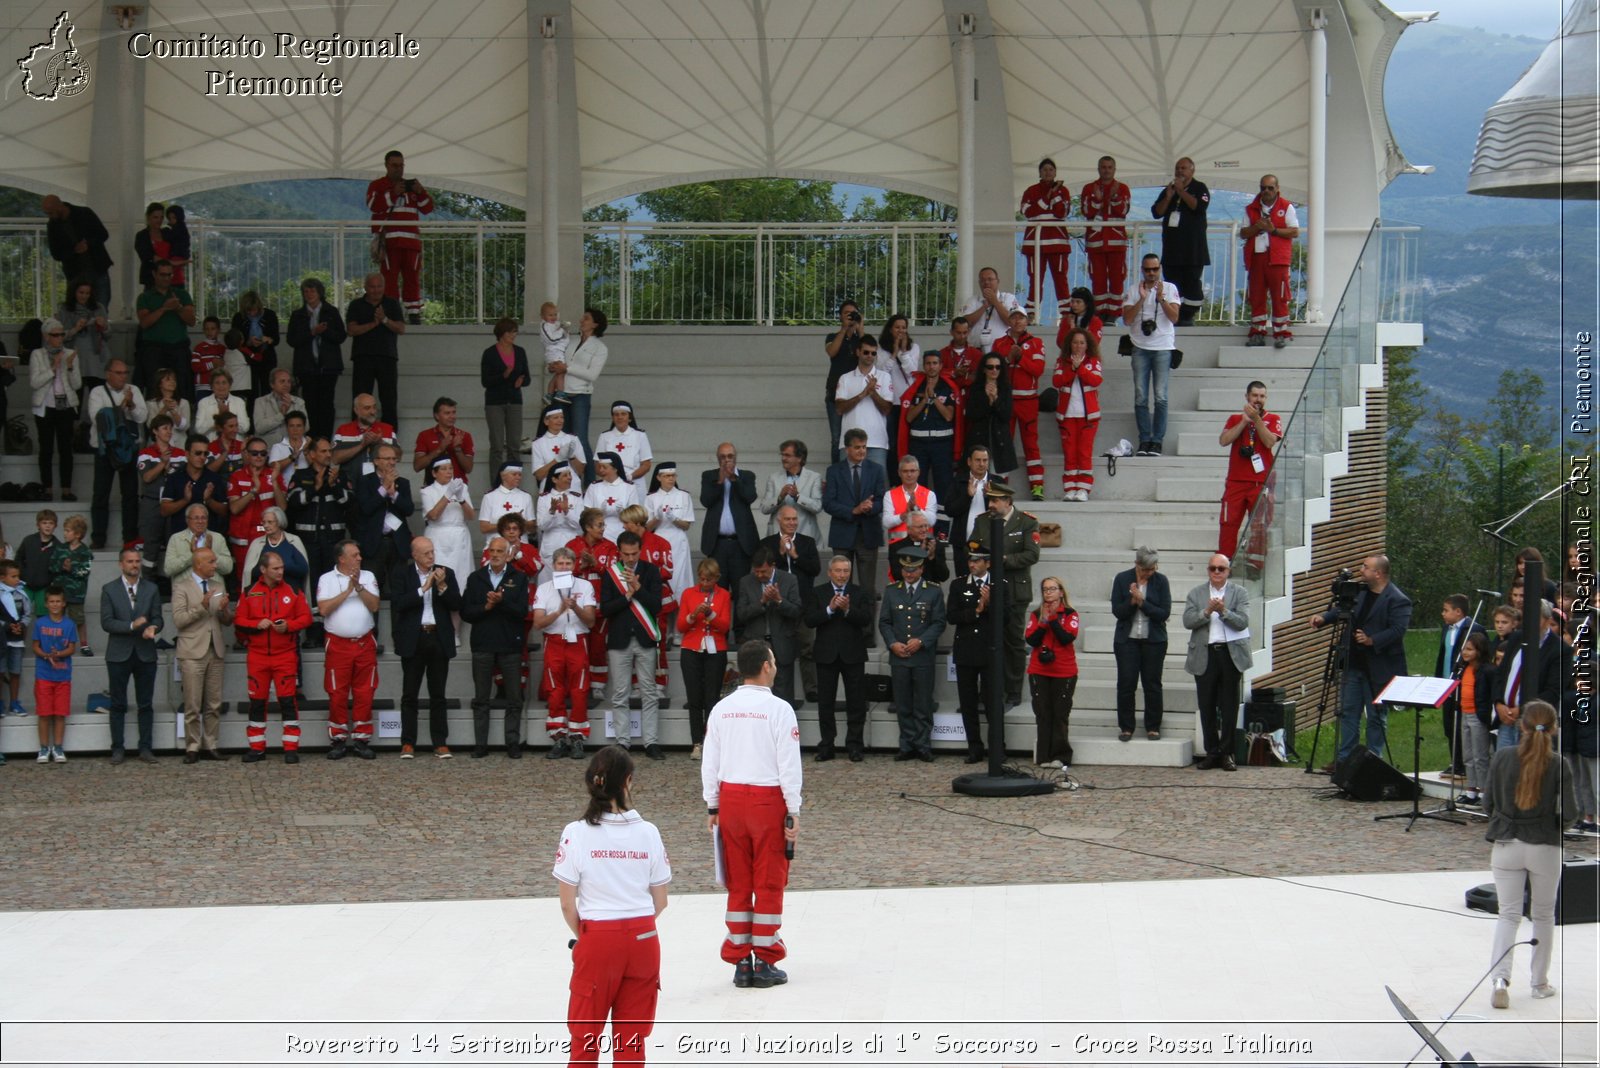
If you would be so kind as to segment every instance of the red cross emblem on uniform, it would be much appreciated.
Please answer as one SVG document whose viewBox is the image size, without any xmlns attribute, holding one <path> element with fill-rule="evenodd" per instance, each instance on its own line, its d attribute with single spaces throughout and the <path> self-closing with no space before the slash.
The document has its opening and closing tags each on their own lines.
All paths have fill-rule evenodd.
<svg viewBox="0 0 1600 1068">
<path fill-rule="evenodd" d="M 502 503 L 502 510 L 508 512 L 512 511 L 514 506 L 510 499 Z"/>
<path fill-rule="evenodd" d="M 614 450 L 620 454 L 625 448 L 625 443 L 621 442 L 617 442 L 614 446 Z"/>
<path fill-rule="evenodd" d="M 611 497 L 607 497 L 605 503 L 609 506 L 613 506 L 616 502 L 615 498 Z"/>
<path fill-rule="evenodd" d="M 561 446 L 558 444 L 554 446 L 553 445 L 552 450 L 553 454 L 559 455 L 561 451 Z"/>
</svg>

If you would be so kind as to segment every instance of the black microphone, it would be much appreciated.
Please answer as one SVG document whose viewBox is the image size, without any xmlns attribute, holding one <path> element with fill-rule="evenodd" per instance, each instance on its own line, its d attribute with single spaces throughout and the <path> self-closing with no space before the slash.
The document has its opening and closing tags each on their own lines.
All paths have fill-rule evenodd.
<svg viewBox="0 0 1600 1068">
<path fill-rule="evenodd" d="M 786 839 L 784 851 L 786 860 L 791 861 L 794 859 L 794 842 Z M 788 814 L 785 818 L 784 825 L 787 831 L 793 829 L 795 825 L 795 821 L 792 814 Z"/>
</svg>

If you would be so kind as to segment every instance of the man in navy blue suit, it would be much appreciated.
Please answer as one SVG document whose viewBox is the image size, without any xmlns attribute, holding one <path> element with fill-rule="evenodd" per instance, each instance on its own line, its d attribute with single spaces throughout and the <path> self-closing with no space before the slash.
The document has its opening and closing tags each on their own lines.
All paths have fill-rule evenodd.
<svg viewBox="0 0 1600 1068">
<path fill-rule="evenodd" d="M 1395 677 L 1408 671 L 1403 641 L 1412 613 L 1412 600 L 1390 581 L 1390 560 L 1379 553 L 1362 561 L 1360 579 L 1368 588 L 1358 595 L 1346 638 L 1350 652 L 1340 695 L 1340 740 L 1335 762 L 1322 769 L 1331 773 L 1348 760 L 1358 743 L 1363 710 L 1367 718 L 1366 748 L 1381 756 L 1385 753 L 1387 709 L 1374 699 Z M 1315 628 L 1332 622 L 1337 614 L 1331 610 L 1310 620 Z"/>
<path fill-rule="evenodd" d="M 857 428 L 846 431 L 844 437 L 845 458 L 829 467 L 825 477 L 823 509 L 831 518 L 828 537 L 828 546 L 852 559 L 854 575 L 870 605 L 876 598 L 877 558 L 883 539 L 881 517 L 884 497 L 888 489 L 886 472 L 882 466 L 868 459 L 867 433 Z"/>
</svg>

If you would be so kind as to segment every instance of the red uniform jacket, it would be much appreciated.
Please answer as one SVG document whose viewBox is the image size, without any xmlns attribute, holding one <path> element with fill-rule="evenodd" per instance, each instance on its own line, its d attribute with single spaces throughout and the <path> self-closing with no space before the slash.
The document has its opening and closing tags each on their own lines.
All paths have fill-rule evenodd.
<svg viewBox="0 0 1600 1068">
<path fill-rule="evenodd" d="M 1063 182 L 1050 183 L 1038 182 L 1027 188 L 1021 197 L 1021 212 L 1028 220 L 1065 220 L 1071 213 L 1071 193 Z M 1068 232 L 1064 227 L 1044 225 L 1027 227 L 1024 237 L 1023 255 L 1031 255 L 1036 234 L 1043 253 L 1057 253 L 1070 251 L 1070 240 Z"/>
<path fill-rule="evenodd" d="M 1103 380 L 1102 363 L 1098 357 L 1089 356 L 1076 371 L 1072 368 L 1070 358 L 1058 357 L 1053 377 L 1052 384 L 1059 392 L 1056 414 L 1058 421 L 1065 419 L 1072 388 L 1075 384 L 1081 388 L 1085 413 L 1083 418 L 1090 421 L 1098 420 L 1101 416 L 1098 390 Z"/>
<path fill-rule="evenodd" d="M 405 191 L 395 195 L 387 176 L 370 182 L 366 194 L 367 206 L 375 223 L 382 221 L 388 225 L 371 227 L 374 233 L 383 232 L 386 243 L 421 248 L 420 231 L 416 224 L 422 214 L 429 214 L 435 209 L 431 195 L 425 192 L 420 195 Z"/>
<path fill-rule="evenodd" d="M 1083 186 L 1080 198 L 1080 210 L 1086 220 L 1126 220 L 1130 209 L 1132 193 L 1126 184 L 1114 181 L 1103 187 L 1098 179 Z M 1086 236 L 1086 248 L 1092 250 L 1125 248 L 1128 243 L 1126 229 L 1120 226 L 1089 227 Z"/>
<path fill-rule="evenodd" d="M 311 610 L 303 594 L 285 582 L 269 587 L 264 579 L 258 581 L 241 596 L 235 618 L 236 635 L 247 645 L 249 659 L 282 655 L 292 656 L 298 644 L 297 633 L 309 627 L 312 622 Z M 269 627 L 265 630 L 256 629 L 262 620 L 274 622 L 281 619 L 287 623 L 287 633 L 281 634 Z"/>
<path fill-rule="evenodd" d="M 262 534 L 261 517 L 266 509 L 276 504 L 273 473 L 270 467 L 264 467 L 258 472 L 253 472 L 247 467 L 242 467 L 231 475 L 228 486 L 228 497 L 230 501 L 242 497 L 253 488 L 259 494 L 240 511 L 229 516 L 228 537 L 230 544 L 242 548 L 247 548 L 251 542 Z"/>
<path fill-rule="evenodd" d="M 581 534 L 568 542 L 567 546 L 578 558 L 574 568 L 574 575 L 591 582 L 597 605 L 600 597 L 602 578 L 605 570 L 618 555 L 618 548 L 613 542 L 603 537 L 591 546 Z M 591 570 L 584 567 L 581 562 L 582 556 L 586 552 L 592 555 L 595 561 L 595 567 Z"/>
<path fill-rule="evenodd" d="M 1269 266 L 1289 266 L 1292 261 L 1293 239 L 1269 234 L 1268 261 Z M 1270 225 L 1277 230 L 1289 227 L 1287 217 L 1291 205 L 1287 198 L 1280 195 L 1268 211 Z M 1247 222 L 1253 225 L 1262 219 L 1263 211 L 1259 195 L 1245 207 Z M 1251 259 L 1257 234 L 1244 238 L 1244 255 L 1247 265 Z"/>
<path fill-rule="evenodd" d="M 1039 379 L 1045 374 L 1043 341 L 1025 331 L 1021 338 L 1013 338 L 1009 333 L 995 341 L 992 352 L 1007 360 L 1010 370 L 1014 407 L 1017 402 L 1036 403 Z"/>
</svg>

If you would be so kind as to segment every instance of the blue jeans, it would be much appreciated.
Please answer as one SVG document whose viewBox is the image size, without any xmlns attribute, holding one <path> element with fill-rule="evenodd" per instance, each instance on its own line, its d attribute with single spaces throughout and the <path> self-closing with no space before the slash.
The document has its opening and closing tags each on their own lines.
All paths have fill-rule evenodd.
<svg viewBox="0 0 1600 1068">
<path fill-rule="evenodd" d="M 134 684 L 137 707 L 137 727 L 139 748 L 143 750 L 153 748 L 153 699 L 158 665 L 153 661 L 145 662 L 134 657 L 123 661 L 107 661 L 110 693 L 109 723 L 111 748 L 118 751 L 124 748 L 125 721 L 127 710 L 127 685 L 131 675 Z"/>
<path fill-rule="evenodd" d="M 1380 757 L 1386 753 L 1386 729 L 1387 707 L 1374 702 L 1375 692 L 1369 679 L 1364 672 L 1351 670 L 1346 673 L 1340 692 L 1340 709 L 1339 713 L 1340 737 L 1336 760 L 1341 764 L 1348 760 L 1359 741 L 1361 717 L 1364 711 L 1367 718 L 1366 747 Z"/>
<path fill-rule="evenodd" d="M 887 473 L 888 472 L 889 450 L 880 448 L 868 447 L 866 459 L 871 462 L 875 463 Z M 898 484 L 898 477 L 897 475 L 893 484 Z"/>
<path fill-rule="evenodd" d="M 1495 748 L 1510 748 L 1517 747 L 1520 742 L 1520 720 L 1509 724 L 1501 723 L 1497 729 Z M 1491 750 L 1491 759 L 1493 750 Z"/>
<path fill-rule="evenodd" d="M 1163 443 L 1167 427 L 1168 387 L 1171 370 L 1171 350 L 1147 350 L 1135 347 L 1131 360 L 1134 389 L 1134 403 L 1137 428 L 1141 441 Z M 1152 381 L 1154 385 L 1153 415 L 1148 411 Z"/>
<path fill-rule="evenodd" d="M 578 439 L 581 444 L 585 456 L 589 461 L 586 465 L 586 477 L 582 481 L 584 485 L 595 480 L 595 466 L 593 461 L 592 444 L 588 437 L 588 430 L 592 399 L 592 395 L 585 393 L 573 393 L 564 405 L 567 409 L 564 430 Z"/>
</svg>

